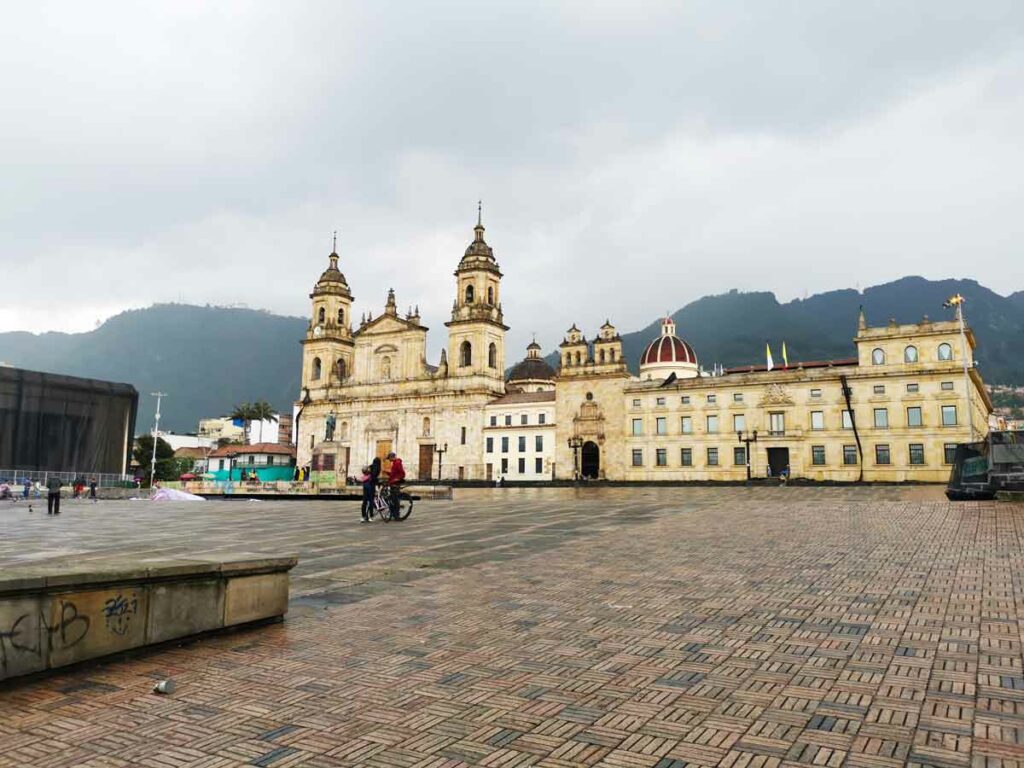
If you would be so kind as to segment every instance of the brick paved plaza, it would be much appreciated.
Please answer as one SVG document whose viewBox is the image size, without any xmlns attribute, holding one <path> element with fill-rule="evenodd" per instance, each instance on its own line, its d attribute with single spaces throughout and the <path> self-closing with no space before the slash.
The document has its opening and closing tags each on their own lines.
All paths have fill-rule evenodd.
<svg viewBox="0 0 1024 768">
<path fill-rule="evenodd" d="M 226 552 L 299 553 L 288 621 L 0 688 L 0 768 L 20 766 L 431 766 L 777 766 L 1024 766 L 1024 504 L 948 504 L 935 489 L 676 488 L 670 489 L 506 489 L 457 492 L 456 501 L 422 503 L 405 524 L 359 526 L 355 503 L 215 502 L 191 505 L 136 502 L 69 503 L 55 520 L 21 505 L 0 505 L 0 567 L 13 562 L 70 563 L 122 553 L 147 556 Z M 154 680 L 171 676 L 179 687 L 170 697 L 150 694 Z"/>
</svg>

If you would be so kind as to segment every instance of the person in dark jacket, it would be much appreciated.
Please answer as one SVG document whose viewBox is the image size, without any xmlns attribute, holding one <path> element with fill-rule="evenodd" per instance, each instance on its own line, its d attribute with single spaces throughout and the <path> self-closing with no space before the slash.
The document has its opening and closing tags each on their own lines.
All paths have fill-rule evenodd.
<svg viewBox="0 0 1024 768">
<path fill-rule="evenodd" d="M 369 522 L 373 509 L 373 504 L 375 491 L 381 471 L 381 460 L 377 456 L 366 470 L 363 480 L 363 494 L 361 512 L 362 522 Z"/>
<path fill-rule="evenodd" d="M 48 514 L 54 515 L 60 513 L 61 485 L 61 481 L 56 475 L 48 477 L 46 482 L 46 486 L 48 490 L 47 502 Z"/>
</svg>

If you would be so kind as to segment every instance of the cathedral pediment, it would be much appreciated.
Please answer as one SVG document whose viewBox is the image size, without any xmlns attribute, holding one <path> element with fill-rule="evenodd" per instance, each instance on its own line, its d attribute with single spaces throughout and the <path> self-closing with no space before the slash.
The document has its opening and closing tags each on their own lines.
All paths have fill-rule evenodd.
<svg viewBox="0 0 1024 768">
<path fill-rule="evenodd" d="M 384 335 L 394 333 L 401 333 L 413 330 L 425 332 L 429 329 L 419 324 L 394 315 L 383 314 L 365 324 L 356 332 L 355 336 L 372 335 Z"/>
</svg>

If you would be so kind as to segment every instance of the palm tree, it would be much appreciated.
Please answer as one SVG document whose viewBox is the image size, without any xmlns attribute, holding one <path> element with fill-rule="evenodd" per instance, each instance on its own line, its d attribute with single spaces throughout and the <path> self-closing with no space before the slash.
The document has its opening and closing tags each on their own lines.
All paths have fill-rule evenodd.
<svg viewBox="0 0 1024 768">
<path fill-rule="evenodd" d="M 261 430 L 259 442 L 263 442 L 262 427 L 262 422 L 273 419 L 277 414 L 274 409 L 266 400 L 259 400 L 251 405 L 251 420 L 261 422 Z M 276 443 L 276 435 L 274 441 Z"/>
<path fill-rule="evenodd" d="M 253 418 L 253 406 L 250 402 L 245 402 L 235 406 L 229 417 L 235 421 L 240 420 L 243 422 L 244 434 L 243 438 L 246 443 L 248 442 L 250 425 Z"/>
</svg>

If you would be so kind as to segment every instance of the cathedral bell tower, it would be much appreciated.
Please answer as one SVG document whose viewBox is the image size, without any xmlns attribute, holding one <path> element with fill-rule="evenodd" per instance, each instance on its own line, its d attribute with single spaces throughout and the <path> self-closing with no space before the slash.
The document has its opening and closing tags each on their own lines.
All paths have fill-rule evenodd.
<svg viewBox="0 0 1024 768">
<path fill-rule="evenodd" d="M 344 275 L 339 269 L 335 234 L 334 247 L 329 257 L 329 265 L 319 278 L 310 297 L 312 301 L 312 315 L 303 344 L 302 387 L 308 390 L 341 384 L 351 375 L 354 349 L 354 343 L 351 330 L 351 309 L 353 297 Z"/>
<path fill-rule="evenodd" d="M 505 363 L 504 352 L 504 337 L 508 327 L 504 325 L 500 294 L 500 283 L 502 276 L 491 247 L 485 242 L 481 208 L 478 204 L 478 221 L 473 242 L 469 245 L 455 272 L 457 296 L 453 305 L 451 320 L 445 324 L 449 329 L 448 361 L 450 376 L 483 375 L 503 383 Z"/>
</svg>

